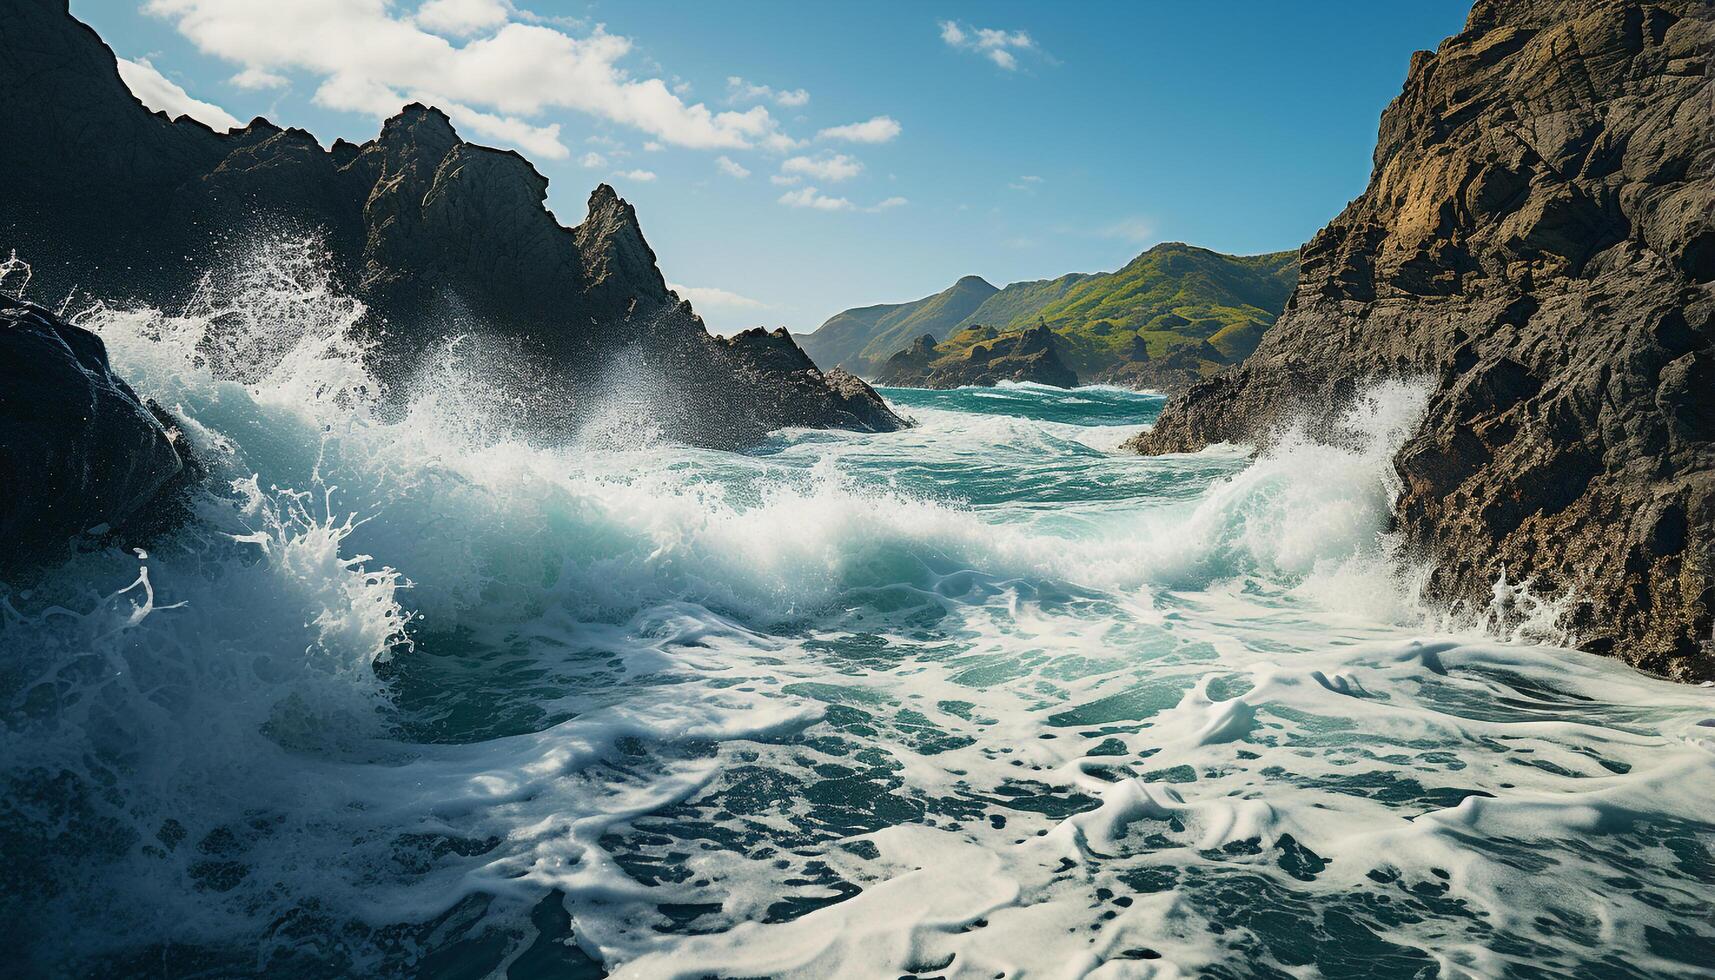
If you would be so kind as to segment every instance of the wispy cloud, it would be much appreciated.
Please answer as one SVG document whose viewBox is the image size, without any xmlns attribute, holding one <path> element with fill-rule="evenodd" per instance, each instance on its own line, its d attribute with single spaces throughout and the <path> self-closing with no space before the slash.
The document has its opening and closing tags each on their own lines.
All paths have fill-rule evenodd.
<svg viewBox="0 0 1715 980">
<path fill-rule="evenodd" d="M 224 109 L 212 103 L 191 97 L 182 87 L 164 76 L 145 58 L 134 60 L 119 58 L 117 62 L 120 76 L 132 93 L 149 109 L 166 112 L 170 117 L 189 116 L 218 131 L 242 128 L 242 123 Z"/>
<path fill-rule="evenodd" d="M 1152 223 L 1141 217 L 1127 217 L 1097 228 L 1095 233 L 1097 237 L 1115 239 L 1136 243 L 1142 243 L 1151 240 L 1155 234 L 1155 229 Z"/>
<path fill-rule="evenodd" d="M 580 165 L 586 168 L 593 169 L 605 168 L 609 162 L 607 157 L 599 153 L 593 151 L 584 154 L 579 160 Z"/>
<path fill-rule="evenodd" d="M 810 101 L 810 94 L 804 89 L 779 90 L 766 85 L 754 84 L 739 76 L 729 76 L 727 80 L 728 88 L 728 101 L 732 103 L 769 101 L 786 108 L 802 107 Z"/>
<path fill-rule="evenodd" d="M 862 162 L 844 154 L 824 153 L 814 157 L 806 156 L 789 157 L 781 165 L 782 174 L 795 175 L 836 182 L 847 180 L 863 172 Z"/>
<path fill-rule="evenodd" d="M 823 129 L 816 135 L 822 139 L 871 144 L 887 143 L 900 135 L 902 128 L 898 122 L 889 116 L 882 115 L 860 122 Z"/>
<path fill-rule="evenodd" d="M 669 283 L 668 287 L 698 308 L 729 311 L 763 309 L 769 307 L 766 303 L 728 290 L 712 287 L 698 287 Z"/>
<path fill-rule="evenodd" d="M 870 212 L 880 212 L 906 206 L 909 202 L 907 198 L 900 196 L 895 196 L 887 198 L 868 208 L 866 210 Z"/>
<path fill-rule="evenodd" d="M 846 198 L 823 195 L 813 185 L 784 193 L 778 200 L 782 204 L 796 208 L 805 208 L 828 211 L 847 211 L 855 209 L 853 203 Z"/>
<path fill-rule="evenodd" d="M 430 31 L 462 37 L 498 27 L 509 19 L 509 7 L 500 0 L 428 0 L 418 8 L 415 19 L 416 23 Z"/>
<path fill-rule="evenodd" d="M 657 174 L 651 171 L 643 169 L 636 169 L 632 170 L 618 172 L 616 176 L 630 180 L 640 182 L 651 182 L 657 179 Z"/>
<path fill-rule="evenodd" d="M 802 182 L 802 177 L 794 175 L 775 174 L 770 176 L 770 182 L 778 186 L 794 186 Z"/>
<path fill-rule="evenodd" d="M 739 179 L 748 178 L 751 174 L 750 170 L 737 162 L 724 155 L 716 159 L 717 169 L 729 176 Z"/>
<path fill-rule="evenodd" d="M 235 74 L 227 81 L 236 87 L 247 90 L 261 90 L 283 88 L 289 84 L 289 80 L 281 75 L 253 68 L 249 68 Z"/>
<path fill-rule="evenodd" d="M 1016 191 L 1024 191 L 1033 190 L 1043 182 L 1043 178 L 1036 175 L 1023 175 L 1008 184 L 1009 188 Z"/>
<path fill-rule="evenodd" d="M 975 52 L 1006 71 L 1015 71 L 1018 67 L 1018 53 L 1038 50 L 1035 40 L 1024 30 L 1013 31 L 964 25 L 952 20 L 939 22 L 940 36 L 943 42 L 954 49 Z"/>
</svg>

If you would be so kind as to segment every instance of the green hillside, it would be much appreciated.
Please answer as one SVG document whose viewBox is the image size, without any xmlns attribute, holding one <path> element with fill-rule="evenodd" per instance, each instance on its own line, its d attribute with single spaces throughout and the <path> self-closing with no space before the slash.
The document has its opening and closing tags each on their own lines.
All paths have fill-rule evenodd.
<svg viewBox="0 0 1715 980">
<path fill-rule="evenodd" d="M 871 378 L 888 358 L 926 334 L 938 340 L 937 357 L 949 363 L 966 356 L 975 344 L 1044 324 L 1057 334 L 1059 354 L 1083 382 L 1111 382 L 1149 387 L 1177 388 L 1248 356 L 1284 307 L 1298 275 L 1296 251 L 1234 257 L 1178 242 L 1154 246 L 1114 273 L 1068 274 L 1055 279 L 1019 282 L 997 290 L 979 277 L 966 277 L 942 293 L 915 302 L 849 310 L 830 319 L 813 334 L 799 338 L 806 351 L 822 366 L 840 365 Z"/>
<path fill-rule="evenodd" d="M 942 292 L 912 302 L 856 308 L 833 316 L 814 332 L 797 338 L 803 348 L 818 365 L 826 369 L 837 365 L 864 376 L 871 376 L 886 358 L 926 333 L 937 338 L 947 336 L 999 290 L 978 276 L 966 276 Z"/>
<path fill-rule="evenodd" d="M 1021 327 L 1033 325 L 1039 312 L 1048 306 L 1060 302 L 1073 289 L 1104 274 L 1072 273 L 1055 279 L 1018 282 L 1007 285 L 989 298 L 958 325 L 960 329 L 976 323 L 1003 326 L 1017 325 Z"/>
</svg>

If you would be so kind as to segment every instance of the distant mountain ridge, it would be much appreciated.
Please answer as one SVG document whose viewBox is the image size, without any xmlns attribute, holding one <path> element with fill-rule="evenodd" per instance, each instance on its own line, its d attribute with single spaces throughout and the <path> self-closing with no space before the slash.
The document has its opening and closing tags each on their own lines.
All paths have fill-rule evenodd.
<svg viewBox="0 0 1715 980">
<path fill-rule="evenodd" d="M 924 334 L 940 339 L 955 330 L 1001 290 L 977 276 L 965 276 L 941 292 L 914 301 L 855 308 L 834 315 L 812 334 L 799 336 L 798 341 L 815 362 L 827 369 L 838 365 L 860 375 L 872 375 L 888 357 Z"/>
<path fill-rule="evenodd" d="M 1018 282 L 999 290 L 971 275 L 941 293 L 910 303 L 842 311 L 800 341 L 817 361 L 874 377 L 890 357 L 928 335 L 937 342 L 936 357 L 950 361 L 965 359 L 972 347 L 1043 324 L 1055 333 L 1060 354 L 1081 379 L 1177 389 L 1249 354 L 1281 310 L 1297 279 L 1297 252 L 1281 252 L 1235 257 L 1179 242 L 1152 246 L 1116 272 L 1069 274 L 1052 279 Z M 983 286 L 991 290 L 978 304 L 969 304 Z"/>
</svg>

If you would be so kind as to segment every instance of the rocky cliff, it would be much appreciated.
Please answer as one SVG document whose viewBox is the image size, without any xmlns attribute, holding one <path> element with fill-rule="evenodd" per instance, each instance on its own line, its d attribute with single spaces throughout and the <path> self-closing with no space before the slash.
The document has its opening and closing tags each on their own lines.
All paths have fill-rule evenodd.
<svg viewBox="0 0 1715 980">
<path fill-rule="evenodd" d="M 113 54 L 93 31 L 70 17 L 63 0 L 28 0 L 12 6 L 0 31 L 0 128 L 7 136 L 0 153 L 0 243 L 32 264 L 40 296 L 76 291 L 94 298 L 171 306 L 189 294 L 206 268 L 234 259 L 256 232 L 286 227 L 318 233 L 341 288 L 367 303 L 377 371 L 389 385 L 407 381 L 421 356 L 452 335 L 479 334 L 532 365 L 531 413 L 555 424 L 575 424 L 585 408 L 612 393 L 617 364 L 646 367 L 659 429 L 665 436 L 712 446 L 742 446 L 784 424 L 895 429 L 903 424 L 879 399 L 807 365 L 782 375 L 739 344 L 710 336 L 692 310 L 668 289 L 631 207 L 604 184 L 590 196 L 587 218 L 575 228 L 562 227 L 545 207 L 547 180 L 520 155 L 465 143 L 439 109 L 408 105 L 371 142 L 321 147 L 310 134 L 258 120 L 222 135 L 186 117 L 174 121 L 145 109 L 120 81 Z"/>
<path fill-rule="evenodd" d="M 1463 32 L 1413 57 L 1403 92 L 1384 113 L 1368 189 L 1301 250 L 1302 275 L 1285 313 L 1243 364 L 1190 389 L 1135 446 L 1143 452 L 1188 451 L 1222 440 L 1265 441 L 1271 429 L 1294 417 L 1321 424 L 1370 377 L 1416 375 L 1431 378 L 1434 392 L 1420 429 L 1395 458 L 1405 488 L 1397 504 L 1398 529 L 1435 567 L 1431 588 L 1442 601 L 1484 608 L 1501 573 L 1541 594 L 1575 598 L 1564 623 L 1585 647 L 1676 678 L 1715 678 L 1715 223 L 1715 5 L 1705 0 L 1479 0 Z"/>
<path fill-rule="evenodd" d="M 1002 381 L 1029 382 L 1070 388 L 1078 385 L 1078 378 L 1060 357 L 1058 337 L 1044 325 L 1016 333 L 1000 335 L 966 349 L 942 350 L 931 335 L 923 335 L 912 346 L 893 355 L 883 366 L 877 378 L 879 384 L 891 386 L 947 389 L 969 386 L 992 386 Z"/>
</svg>

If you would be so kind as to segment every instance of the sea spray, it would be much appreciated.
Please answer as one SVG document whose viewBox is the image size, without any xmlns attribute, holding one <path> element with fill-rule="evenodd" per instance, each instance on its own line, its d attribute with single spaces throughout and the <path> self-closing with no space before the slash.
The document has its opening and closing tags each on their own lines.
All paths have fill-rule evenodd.
<svg viewBox="0 0 1715 980">
<path fill-rule="evenodd" d="M 554 957 L 582 957 L 622 976 L 941 974 L 1247 969 L 1495 974 L 1518 968 L 1693 975 L 1709 945 L 1706 800 L 1715 787 L 1708 692 L 1671 686 L 1579 653 L 1425 628 L 1389 567 L 1390 460 L 1422 401 L 1411 384 L 1383 385 L 1359 400 L 1337 445 L 1288 438 L 1254 460 L 1237 448 L 1146 460 L 1099 451 L 1152 418 L 1162 399 L 1110 389 L 889 392 L 922 426 L 881 436 L 785 431 L 748 455 L 608 438 L 554 445 L 509 425 L 509 392 L 471 347 L 449 346 L 403 411 L 377 411 L 350 303 L 300 271 L 252 276 L 285 321 L 244 381 L 218 375 L 203 350 L 214 310 L 246 307 L 243 294 L 211 295 L 181 312 L 94 310 L 87 317 L 143 392 L 175 405 L 215 472 L 198 523 L 147 552 L 86 552 L 0 605 L 5 920 L 34 972 L 421 973 L 452 963 L 519 977 Z"/>
</svg>

